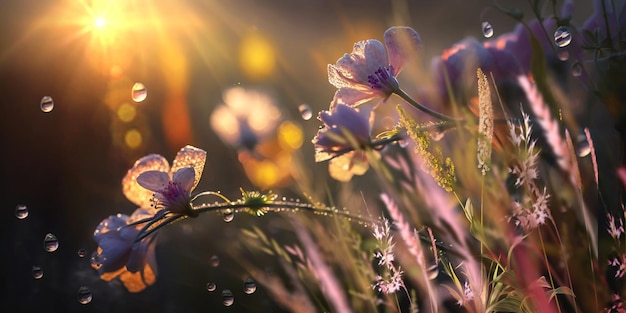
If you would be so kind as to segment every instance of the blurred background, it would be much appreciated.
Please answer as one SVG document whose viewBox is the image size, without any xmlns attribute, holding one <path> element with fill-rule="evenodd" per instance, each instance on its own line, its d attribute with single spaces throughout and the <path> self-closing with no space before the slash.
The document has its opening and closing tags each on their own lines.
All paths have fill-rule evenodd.
<svg viewBox="0 0 626 313">
<path fill-rule="evenodd" d="M 280 311 L 260 288 L 252 295 L 243 294 L 242 285 L 248 274 L 229 258 L 228 250 L 242 228 L 255 224 L 280 223 L 280 219 L 238 217 L 231 223 L 224 223 L 220 217 L 209 214 L 163 230 L 157 250 L 159 273 L 156 284 L 137 294 L 129 294 L 119 282 L 103 283 L 88 262 L 96 246 L 91 234 L 102 219 L 119 212 L 129 214 L 136 208 L 121 192 L 121 179 L 137 158 L 158 152 L 171 161 L 182 146 L 190 144 L 208 151 L 204 173 L 197 191 L 218 190 L 235 199 L 240 188 L 254 189 L 238 159 L 237 150 L 221 141 L 209 124 L 211 112 L 223 101 L 222 91 L 235 86 L 262 89 L 274 97 L 284 120 L 291 120 L 303 130 L 302 159 L 309 169 L 327 180 L 326 164 L 314 164 L 311 140 L 319 125 L 315 112 L 327 108 L 335 89 L 327 80 L 326 66 L 350 51 L 356 41 L 373 38 L 381 40 L 384 31 L 392 25 L 408 25 L 419 31 L 425 47 L 419 62 L 427 85 L 430 60 L 467 35 L 482 39 L 481 22 L 490 21 L 496 35 L 513 30 L 514 21 L 491 6 L 491 0 L 398 1 L 314 0 L 235 0 L 225 1 L 71 0 L 43 1 L 0 1 L 0 145 L 2 149 L 0 200 L 3 242 L 0 303 L 3 312 L 221 312 L 263 312 Z M 59 239 L 59 247 L 54 253 L 43 250 L 43 239 L 50 232 Z M 590 1 L 578 1 L 574 21 L 580 23 L 590 11 Z M 80 286 L 88 286 L 93 296 L 89 304 L 79 304 L 77 293 Z M 236 300 L 231 307 L 223 307 L 220 290 L 232 289 Z M 302 104 L 310 105 L 315 118 L 303 121 L 297 108 Z M 527 1 L 500 1 L 500 5 L 528 10 Z M 15 210 L 19 204 L 28 207 L 28 217 L 18 220 Z M 40 103 L 44 96 L 52 97 L 54 108 L 42 110 Z M 147 95 L 143 101 L 136 102 L 131 91 L 138 82 L 136 93 Z M 40 266 L 44 277 L 33 279 L 32 266 Z M 216 292 L 207 292 L 205 283 L 213 281 L 219 286 Z M 217 268 L 209 264 L 213 254 L 221 260 Z M 275 193 L 288 194 L 292 191 L 275 188 Z"/>
</svg>

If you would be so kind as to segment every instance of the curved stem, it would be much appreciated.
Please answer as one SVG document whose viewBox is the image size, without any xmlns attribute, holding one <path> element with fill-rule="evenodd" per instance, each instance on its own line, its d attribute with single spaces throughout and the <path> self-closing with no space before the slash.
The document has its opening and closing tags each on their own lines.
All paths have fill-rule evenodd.
<svg viewBox="0 0 626 313">
<path fill-rule="evenodd" d="M 275 202 L 267 203 L 261 205 L 265 208 L 272 209 L 288 209 L 294 211 L 302 210 L 320 214 L 339 216 L 360 222 L 369 226 L 373 225 L 374 221 L 350 214 L 350 213 L 337 210 L 320 209 L 313 205 L 308 203 L 304 203 L 289 201 L 279 201 Z M 212 211 L 233 210 L 249 208 L 250 204 L 239 202 L 231 202 L 229 203 L 203 204 L 193 207 L 194 211 L 198 213 L 203 213 Z"/>
<path fill-rule="evenodd" d="M 190 201 L 191 202 L 195 201 L 198 198 L 202 196 L 208 196 L 210 195 L 218 197 L 223 200 L 228 202 L 232 201 L 226 197 L 219 192 L 207 191 L 196 194 L 192 197 Z"/>
<path fill-rule="evenodd" d="M 424 106 L 416 101 L 400 88 L 398 88 L 393 92 L 413 106 L 421 111 L 430 115 L 443 121 L 454 122 L 460 122 L 461 120 L 443 114 L 435 111 L 429 108 Z"/>
</svg>

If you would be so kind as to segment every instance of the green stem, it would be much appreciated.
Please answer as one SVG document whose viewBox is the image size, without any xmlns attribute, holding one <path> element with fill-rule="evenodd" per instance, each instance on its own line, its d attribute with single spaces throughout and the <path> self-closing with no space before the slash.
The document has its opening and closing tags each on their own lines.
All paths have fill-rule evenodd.
<svg viewBox="0 0 626 313">
<path fill-rule="evenodd" d="M 421 111 L 430 115 L 443 121 L 454 122 L 460 122 L 461 120 L 443 114 L 433 110 L 421 104 L 415 100 L 400 88 L 398 88 L 393 92 L 413 106 Z"/>
</svg>

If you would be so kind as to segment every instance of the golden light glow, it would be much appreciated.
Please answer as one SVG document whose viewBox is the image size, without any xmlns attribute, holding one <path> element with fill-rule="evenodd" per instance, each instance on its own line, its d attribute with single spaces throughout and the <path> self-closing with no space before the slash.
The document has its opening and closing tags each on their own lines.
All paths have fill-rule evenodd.
<svg viewBox="0 0 626 313">
<path fill-rule="evenodd" d="M 128 122 L 132 121 L 135 117 L 136 115 L 136 110 L 134 106 L 129 104 L 130 103 L 123 103 L 118 109 L 117 111 L 117 115 L 120 120 L 124 122 Z"/>
<path fill-rule="evenodd" d="M 289 121 L 285 121 L 279 126 L 278 131 L 278 136 L 279 144 L 282 149 L 294 151 L 301 147 L 303 140 L 303 136 L 302 131 L 299 126 Z"/>
<path fill-rule="evenodd" d="M 269 41 L 259 34 L 253 33 L 244 38 L 240 44 L 239 57 L 240 66 L 247 76 L 257 79 L 264 78 L 270 75 L 274 71 L 275 65 L 275 54 L 274 49 Z"/>
<path fill-rule="evenodd" d="M 143 139 L 141 134 L 138 130 L 134 129 L 130 129 L 132 130 L 127 131 L 124 138 L 125 144 L 131 149 L 139 147 L 142 143 Z"/>
</svg>

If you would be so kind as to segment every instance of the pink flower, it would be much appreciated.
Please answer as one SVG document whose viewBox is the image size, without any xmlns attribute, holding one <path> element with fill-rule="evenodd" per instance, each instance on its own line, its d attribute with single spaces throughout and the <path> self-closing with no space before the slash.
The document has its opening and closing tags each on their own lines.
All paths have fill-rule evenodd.
<svg viewBox="0 0 626 313">
<path fill-rule="evenodd" d="M 396 76 L 401 70 L 406 60 L 409 56 L 418 52 L 421 47 L 421 39 L 417 32 L 409 27 L 391 27 L 384 34 L 384 46 L 379 40 L 371 39 L 358 42 L 354 45 L 352 53 L 346 54 L 338 60 L 335 65 L 328 64 L 328 77 L 331 84 L 338 88 L 331 103 L 331 109 L 338 103 L 345 103 L 353 106 L 357 106 L 370 100 L 380 98 L 385 100 L 395 91 L 399 88 Z"/>
<path fill-rule="evenodd" d="M 362 148 L 370 144 L 371 123 L 370 121 L 372 114 L 371 109 L 366 107 L 354 108 L 344 104 L 340 104 L 328 111 L 323 111 L 319 113 L 318 119 L 325 124 L 318 132 L 312 141 L 315 147 L 315 158 L 316 162 L 328 160 L 354 149 Z"/>
<path fill-rule="evenodd" d="M 156 209 L 163 209 L 173 213 L 181 213 L 189 215 L 193 215 L 190 202 L 191 198 L 191 191 L 197 186 L 204 167 L 206 156 L 206 151 L 190 146 L 186 146 L 179 151 L 173 163 L 171 169 L 165 158 L 159 155 L 150 155 L 138 160 L 126 176 L 135 178 L 138 185 L 148 191 L 154 196 L 152 206 Z M 157 164 L 160 166 L 145 166 L 145 164 Z M 147 191 L 136 191 L 141 192 L 145 193 Z"/>
<path fill-rule="evenodd" d="M 103 280 L 108 281 L 118 277 L 130 292 L 139 292 L 156 281 L 157 270 L 154 249 L 157 240 L 155 236 L 133 243 L 143 225 L 128 225 L 135 221 L 151 217 L 151 210 L 139 208 L 130 216 L 119 214 L 110 216 L 102 221 L 97 227 L 93 235 L 98 245 L 96 253 L 92 259 L 92 267 L 97 270 Z"/>
</svg>

